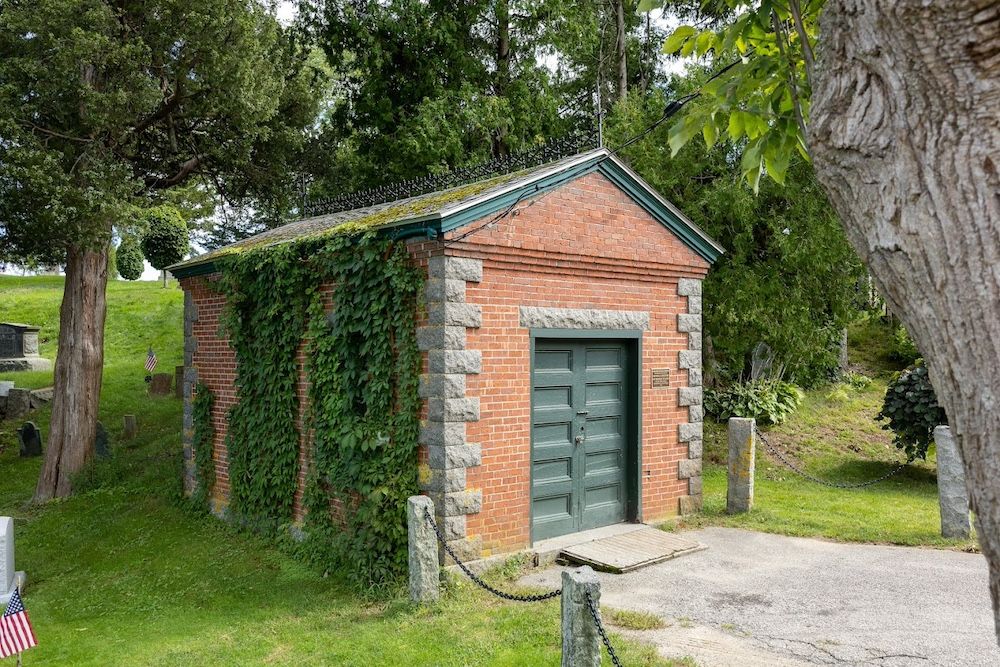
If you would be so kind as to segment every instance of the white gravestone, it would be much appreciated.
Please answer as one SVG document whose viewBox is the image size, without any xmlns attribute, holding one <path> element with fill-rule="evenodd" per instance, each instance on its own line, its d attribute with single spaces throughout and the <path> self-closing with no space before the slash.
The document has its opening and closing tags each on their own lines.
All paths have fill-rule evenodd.
<svg viewBox="0 0 1000 667">
<path fill-rule="evenodd" d="M 14 523 L 12 517 L 0 517 L 0 608 L 5 609 L 11 595 L 15 589 L 23 589 L 26 582 L 26 574 L 22 571 L 16 571 L 15 567 L 14 544 Z"/>
</svg>

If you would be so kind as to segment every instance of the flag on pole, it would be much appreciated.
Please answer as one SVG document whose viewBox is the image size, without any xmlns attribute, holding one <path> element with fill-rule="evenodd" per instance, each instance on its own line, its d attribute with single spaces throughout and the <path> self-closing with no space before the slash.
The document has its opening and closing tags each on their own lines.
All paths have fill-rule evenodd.
<svg viewBox="0 0 1000 667">
<path fill-rule="evenodd" d="M 152 348 L 150 346 L 147 356 L 145 364 L 145 370 L 150 373 L 153 371 L 157 364 L 157 358 Z"/>
<path fill-rule="evenodd" d="M 37 645 L 37 641 L 17 588 L 15 588 L 12 594 L 5 611 L 0 619 L 0 658 L 5 658 Z"/>
</svg>

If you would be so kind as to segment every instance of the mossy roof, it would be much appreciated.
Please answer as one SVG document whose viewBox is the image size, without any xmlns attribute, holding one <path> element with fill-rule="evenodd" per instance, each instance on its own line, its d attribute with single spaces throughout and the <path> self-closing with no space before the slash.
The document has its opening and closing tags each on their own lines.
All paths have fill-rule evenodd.
<svg viewBox="0 0 1000 667">
<path fill-rule="evenodd" d="M 579 162 L 581 154 L 549 163 L 442 190 L 371 206 L 301 219 L 247 238 L 168 267 L 172 271 L 209 263 L 223 256 L 252 249 L 309 238 L 315 238 L 333 234 L 351 234 L 415 223 L 421 220 L 438 218 L 444 211 L 460 208 L 467 203 L 492 197 L 533 179 L 537 174 L 558 170 L 563 166 Z M 602 148 L 581 155 L 604 153 Z"/>
<path fill-rule="evenodd" d="M 404 234 L 426 234 L 431 239 L 438 233 L 449 231 L 505 206 L 516 204 L 522 197 L 555 187 L 596 169 L 614 183 L 710 264 L 723 252 L 722 247 L 703 232 L 675 206 L 666 200 L 616 156 L 603 147 L 538 166 L 443 190 L 362 208 L 301 219 L 168 267 L 178 277 L 208 273 L 214 270 L 214 260 L 227 255 L 304 239 L 319 238 L 336 234 L 356 234 L 376 230 Z"/>
</svg>

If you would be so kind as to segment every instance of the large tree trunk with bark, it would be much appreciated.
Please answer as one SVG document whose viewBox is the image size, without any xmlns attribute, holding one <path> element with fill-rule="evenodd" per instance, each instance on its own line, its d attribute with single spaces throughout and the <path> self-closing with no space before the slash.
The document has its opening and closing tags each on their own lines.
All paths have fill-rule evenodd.
<svg viewBox="0 0 1000 667">
<path fill-rule="evenodd" d="M 931 3 L 920 0 L 828 0 L 821 22 L 820 55 L 815 69 L 809 142 L 818 175 L 843 220 L 851 242 L 863 258 L 892 311 L 903 321 L 927 361 L 931 379 L 961 448 L 980 543 L 990 568 L 990 586 L 1000 639 L 1000 175 L 1000 2 L 983 0 L 959 0 Z"/>
<path fill-rule="evenodd" d="M 614 0 L 615 17 L 616 27 L 616 84 L 617 100 L 623 99 L 627 94 L 627 63 L 626 32 L 624 0 Z"/>
<path fill-rule="evenodd" d="M 42 501 L 69 495 L 71 491 L 71 475 L 79 471 L 93 456 L 100 394 L 102 382 L 104 329 L 106 310 L 106 286 L 108 274 L 108 249 L 74 248 L 68 249 L 64 293 L 60 311 L 60 324 L 49 440 L 42 471 L 35 491 L 35 501 Z"/>
</svg>

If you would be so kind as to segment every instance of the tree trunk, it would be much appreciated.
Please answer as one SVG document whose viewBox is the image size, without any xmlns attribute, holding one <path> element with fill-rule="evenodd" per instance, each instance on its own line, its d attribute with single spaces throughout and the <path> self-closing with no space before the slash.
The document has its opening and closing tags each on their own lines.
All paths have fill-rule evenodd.
<svg viewBox="0 0 1000 667">
<path fill-rule="evenodd" d="M 106 312 L 106 289 L 108 265 L 108 249 L 92 250 L 73 247 L 68 249 L 64 293 L 60 311 L 60 323 L 49 440 L 44 463 L 34 497 L 37 502 L 65 496 L 71 492 L 70 476 L 80 470 L 93 455 L 102 378 L 104 325 Z"/>
<path fill-rule="evenodd" d="M 614 0 L 616 27 L 616 47 L 617 69 L 617 100 L 623 99 L 627 94 L 627 67 L 626 34 L 624 7 L 625 0 Z"/>
<path fill-rule="evenodd" d="M 509 87 L 511 63 L 510 23 L 509 0 L 498 0 L 495 7 L 495 12 L 497 28 L 495 45 L 496 73 L 493 89 L 496 96 L 501 98 L 505 96 Z M 495 130 L 492 140 L 492 157 L 501 157 L 509 154 L 509 147 L 507 143 L 507 127 L 501 126 Z"/>
<path fill-rule="evenodd" d="M 641 96 L 645 97 L 650 83 L 655 73 L 656 58 L 655 53 L 651 27 L 651 12 L 646 12 L 645 38 L 640 50 L 639 75 L 638 88 Z"/>
<path fill-rule="evenodd" d="M 814 76 L 810 144 L 818 176 L 843 220 L 848 236 L 866 264 L 892 312 L 902 320 L 926 359 L 933 384 L 959 442 L 981 547 L 988 562 L 997 635 L 1000 640 L 1000 175 L 1000 2 L 983 0 L 955 0 L 930 4 L 921 0 L 828 0 L 821 22 L 820 53 Z"/>
</svg>

